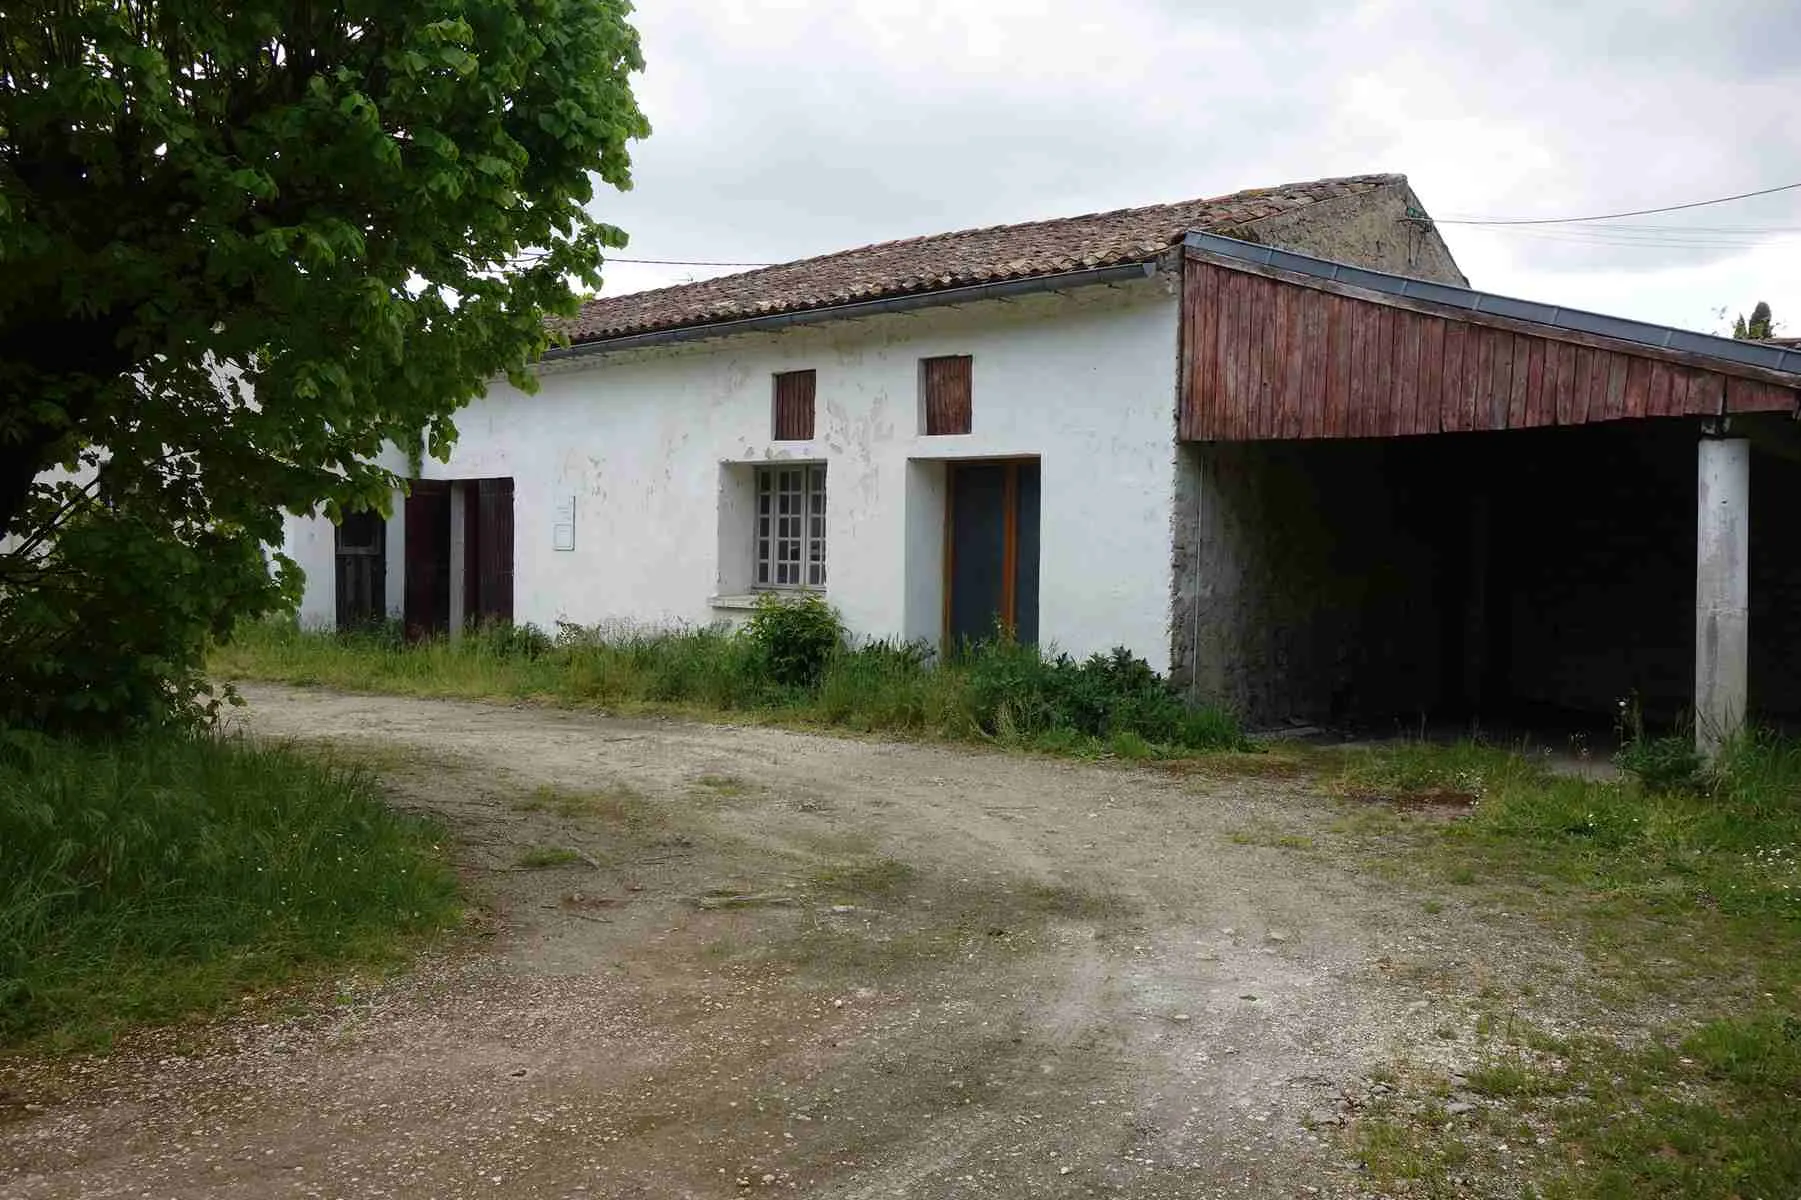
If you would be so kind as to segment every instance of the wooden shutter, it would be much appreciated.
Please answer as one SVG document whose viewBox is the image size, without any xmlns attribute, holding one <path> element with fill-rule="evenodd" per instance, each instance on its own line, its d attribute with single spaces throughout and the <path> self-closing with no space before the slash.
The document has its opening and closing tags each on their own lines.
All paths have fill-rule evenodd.
<svg viewBox="0 0 1801 1200">
<path fill-rule="evenodd" d="M 774 376 L 773 439 L 780 441 L 810 441 L 815 435 L 815 412 L 816 372 L 809 370 L 778 373 Z"/>
<path fill-rule="evenodd" d="M 947 356 L 922 359 L 922 381 L 925 415 L 925 434 L 930 435 L 969 434 L 972 429 L 972 358 L 968 356 Z"/>
<path fill-rule="evenodd" d="M 382 620 L 385 614 L 385 521 L 378 513 L 363 511 L 345 514 L 336 531 L 336 619 L 338 628 L 350 628 Z"/>
<path fill-rule="evenodd" d="M 513 617 L 514 551 L 514 479 L 510 478 L 481 479 L 476 485 L 478 501 L 477 522 L 479 549 L 477 601 L 474 610 L 483 621 L 496 620 L 511 621 Z"/>
<path fill-rule="evenodd" d="M 448 484 L 441 481 L 413 480 L 404 506 L 405 542 L 404 617 L 410 637 L 446 629 L 449 621 L 449 521 L 451 494 Z"/>
</svg>

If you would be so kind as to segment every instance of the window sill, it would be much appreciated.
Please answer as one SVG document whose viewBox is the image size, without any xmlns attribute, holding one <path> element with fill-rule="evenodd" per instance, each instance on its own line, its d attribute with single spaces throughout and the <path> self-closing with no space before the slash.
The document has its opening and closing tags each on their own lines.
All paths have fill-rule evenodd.
<svg viewBox="0 0 1801 1200">
<path fill-rule="evenodd" d="M 809 596 L 824 596 L 824 588 L 784 588 L 738 594 L 726 594 L 710 596 L 708 603 L 713 609 L 743 611 L 754 610 L 766 596 L 785 602 L 797 600 Z"/>
</svg>

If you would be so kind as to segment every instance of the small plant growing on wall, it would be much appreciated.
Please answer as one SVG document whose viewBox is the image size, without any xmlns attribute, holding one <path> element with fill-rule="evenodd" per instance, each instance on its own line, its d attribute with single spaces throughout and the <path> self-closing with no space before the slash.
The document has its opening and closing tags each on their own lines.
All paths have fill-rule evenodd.
<svg viewBox="0 0 1801 1200">
<path fill-rule="evenodd" d="M 816 686 L 833 658 L 844 645 L 844 627 L 837 613 L 819 595 L 807 594 L 791 598 L 768 594 L 761 598 L 742 635 L 754 645 L 771 679 L 785 687 L 810 688 Z"/>
</svg>

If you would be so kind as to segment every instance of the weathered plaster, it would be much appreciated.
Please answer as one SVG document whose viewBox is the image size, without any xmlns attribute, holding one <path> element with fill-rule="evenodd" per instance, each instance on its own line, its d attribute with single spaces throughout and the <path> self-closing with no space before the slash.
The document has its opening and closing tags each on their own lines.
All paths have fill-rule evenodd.
<svg viewBox="0 0 1801 1200">
<path fill-rule="evenodd" d="M 1440 670 L 1432 544 L 1409 521 L 1410 497 L 1392 487 L 1387 446 L 1367 442 L 1200 444 L 1185 446 L 1178 474 L 1177 501 L 1185 515 L 1176 540 L 1177 591 L 1173 631 L 1176 678 L 1204 700 L 1229 706 L 1254 723 L 1397 712 L 1435 697 Z"/>
<path fill-rule="evenodd" d="M 1381 271 L 1460 286 L 1469 285 L 1435 226 L 1414 216 L 1425 210 L 1408 186 L 1397 184 L 1354 195 L 1343 196 L 1266 218 L 1226 232 L 1228 236 Z"/>
<path fill-rule="evenodd" d="M 1037 455 L 1042 461 L 1041 637 L 1081 655 L 1122 644 L 1167 670 L 1177 298 L 1168 279 L 1154 280 L 862 319 L 546 364 L 535 397 L 500 383 L 458 416 L 459 438 L 449 463 L 425 462 L 426 477 L 452 479 L 510 476 L 515 480 L 515 616 L 522 621 L 706 623 L 736 615 L 708 601 L 748 585 L 750 465 L 774 460 L 824 461 L 828 468 L 828 598 L 861 635 L 937 638 L 941 610 L 943 471 L 940 459 Z M 966 436 L 926 437 L 919 432 L 918 359 L 945 354 L 973 354 L 974 430 Z M 772 374 L 806 367 L 817 371 L 817 437 L 806 443 L 774 443 L 771 436 Z M 330 535 L 291 528 L 290 547 L 308 547 L 308 622 L 330 622 Z M 576 496 L 575 550 L 551 548 L 556 498 Z M 388 578 L 390 602 L 400 595 L 400 573 Z"/>
</svg>

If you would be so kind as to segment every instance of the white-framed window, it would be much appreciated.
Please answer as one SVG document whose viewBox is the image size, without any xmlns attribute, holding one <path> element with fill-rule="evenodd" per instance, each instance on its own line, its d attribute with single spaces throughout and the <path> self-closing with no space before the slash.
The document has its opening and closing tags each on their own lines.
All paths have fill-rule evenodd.
<svg viewBox="0 0 1801 1200">
<path fill-rule="evenodd" d="M 820 462 L 759 466 L 756 471 L 755 582 L 759 588 L 823 588 L 826 583 L 826 466 Z"/>
</svg>

